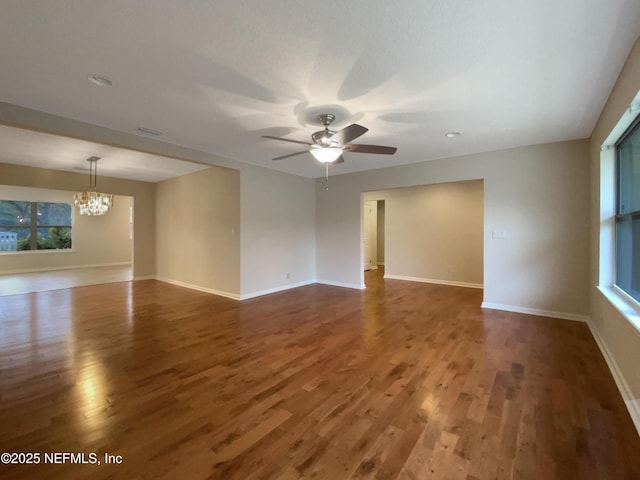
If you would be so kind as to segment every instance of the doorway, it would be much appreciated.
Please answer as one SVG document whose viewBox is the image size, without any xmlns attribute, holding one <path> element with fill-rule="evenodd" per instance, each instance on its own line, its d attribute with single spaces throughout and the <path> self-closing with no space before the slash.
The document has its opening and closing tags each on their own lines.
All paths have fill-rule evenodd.
<svg viewBox="0 0 640 480">
<path fill-rule="evenodd" d="M 52 235 L 50 225 L 38 228 L 38 248 L 47 252 L 19 251 L 32 249 L 19 248 L 15 241 L 12 245 L 3 245 L 3 251 L 0 255 L 0 295 L 26 293 L 117 281 L 126 281 L 133 279 L 133 213 L 134 197 L 115 195 L 113 206 L 107 215 L 97 216 L 79 215 L 70 201 L 74 192 L 61 190 L 1 185 L 0 198 L 7 204 L 23 204 L 28 203 L 47 206 L 53 203 L 66 207 L 63 212 L 70 210 L 69 244 L 63 248 L 46 243 L 52 238 L 44 233 Z M 58 218 L 65 218 L 57 210 Z M 36 212 L 40 215 L 40 206 Z M 48 211 L 42 209 L 43 215 Z"/>
<path fill-rule="evenodd" d="M 364 270 L 366 271 L 374 269 L 377 269 L 377 201 L 365 201 L 363 209 L 364 233 L 363 239 L 364 245 Z"/>
<path fill-rule="evenodd" d="M 363 270 L 367 271 L 378 269 L 378 267 L 384 265 L 384 245 L 385 241 L 384 232 L 384 210 L 385 204 L 384 200 L 372 200 L 363 202 L 363 222 L 364 226 L 363 239 L 364 261 Z"/>
<path fill-rule="evenodd" d="M 397 188 L 363 193 L 362 203 L 364 207 L 362 221 L 362 256 L 363 272 L 377 264 L 377 272 L 384 271 L 384 278 L 479 288 L 483 286 L 483 259 L 484 237 L 483 217 L 484 201 L 484 185 L 482 179 Z M 374 231 L 379 235 L 373 241 Z M 378 247 L 374 254 L 373 244 Z"/>
</svg>

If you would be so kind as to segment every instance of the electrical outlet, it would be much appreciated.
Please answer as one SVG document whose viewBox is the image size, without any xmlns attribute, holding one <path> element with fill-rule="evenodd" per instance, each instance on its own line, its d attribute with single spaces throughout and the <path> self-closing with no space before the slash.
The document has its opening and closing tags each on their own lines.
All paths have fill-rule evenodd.
<svg viewBox="0 0 640 480">
<path fill-rule="evenodd" d="M 286 279 L 290 279 L 290 273 L 286 273 Z"/>
<path fill-rule="evenodd" d="M 506 237 L 506 231 L 504 230 L 492 230 L 492 238 L 495 239 L 505 239 Z"/>
</svg>

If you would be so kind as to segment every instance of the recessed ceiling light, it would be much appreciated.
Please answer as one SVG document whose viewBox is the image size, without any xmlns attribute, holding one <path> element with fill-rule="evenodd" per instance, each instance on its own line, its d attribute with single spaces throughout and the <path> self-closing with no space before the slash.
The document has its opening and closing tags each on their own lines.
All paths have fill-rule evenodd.
<svg viewBox="0 0 640 480">
<path fill-rule="evenodd" d="M 87 77 L 89 81 L 99 86 L 105 87 L 106 86 L 110 86 L 112 85 L 112 81 L 108 78 L 103 76 L 95 75 L 92 74 Z"/>
<path fill-rule="evenodd" d="M 460 132 L 459 132 L 451 131 L 453 132 L 449 132 L 445 133 L 445 136 L 449 138 L 453 138 L 459 136 L 460 136 Z"/>
</svg>

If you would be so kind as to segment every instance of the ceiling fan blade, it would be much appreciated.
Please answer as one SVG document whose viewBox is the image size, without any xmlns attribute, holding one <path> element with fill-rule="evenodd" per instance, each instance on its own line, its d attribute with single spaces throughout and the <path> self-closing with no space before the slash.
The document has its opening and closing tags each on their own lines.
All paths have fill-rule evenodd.
<svg viewBox="0 0 640 480">
<path fill-rule="evenodd" d="M 289 139 L 279 137 L 264 135 L 266 136 L 262 136 L 262 138 L 272 139 L 282 141 L 307 145 L 312 145 L 312 144 L 308 142 L 300 141 Z"/>
<path fill-rule="evenodd" d="M 367 128 L 357 124 L 352 124 L 335 133 L 331 138 L 336 139 L 339 143 L 343 145 L 359 137 L 369 130 Z"/>
<path fill-rule="evenodd" d="M 365 153 L 382 154 L 391 155 L 398 151 L 396 147 L 383 146 L 377 145 L 351 144 L 348 144 L 344 146 L 345 151 L 357 153 Z"/>
<path fill-rule="evenodd" d="M 271 160 L 279 160 L 295 156 L 306 153 L 308 153 L 308 150 L 304 150 L 306 151 L 301 151 L 285 155 L 274 158 Z"/>
<path fill-rule="evenodd" d="M 340 156 L 338 159 L 333 162 L 331 162 L 331 164 L 335 164 L 344 163 L 344 161 L 345 161 L 343 156 Z"/>
</svg>

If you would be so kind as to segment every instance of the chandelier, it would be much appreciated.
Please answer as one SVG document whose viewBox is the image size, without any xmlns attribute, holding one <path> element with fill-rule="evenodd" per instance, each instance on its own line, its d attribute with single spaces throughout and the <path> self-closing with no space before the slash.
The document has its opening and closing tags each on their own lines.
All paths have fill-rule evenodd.
<svg viewBox="0 0 640 480">
<path fill-rule="evenodd" d="M 90 184 L 88 190 L 74 194 L 74 205 L 78 208 L 81 215 L 97 216 L 105 214 L 113 205 L 113 195 L 102 193 L 96 191 L 97 181 L 97 162 L 101 157 L 92 156 L 87 159 L 90 163 Z"/>
</svg>

